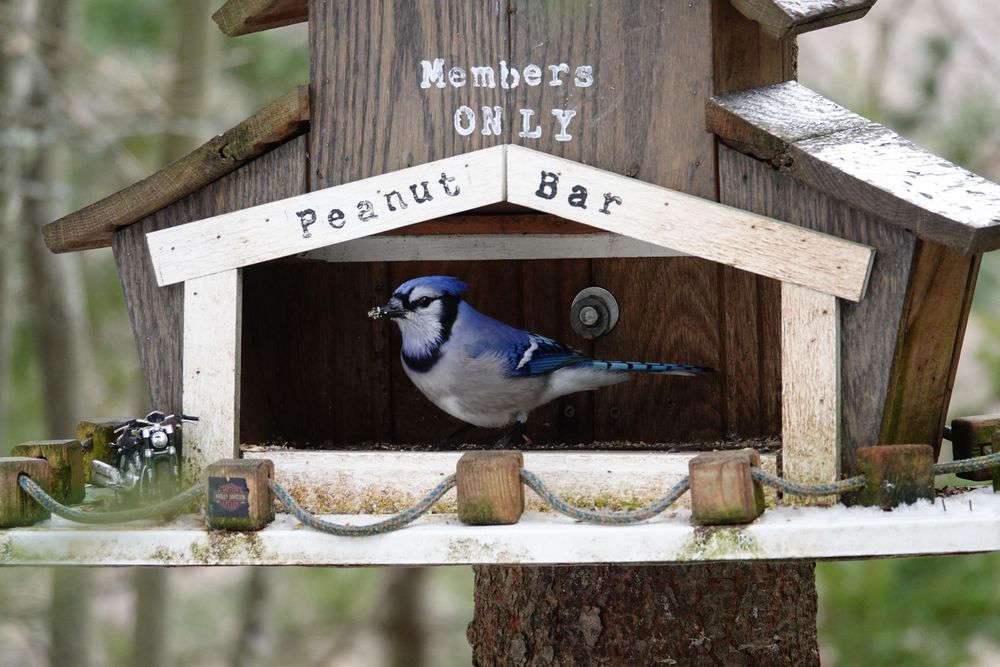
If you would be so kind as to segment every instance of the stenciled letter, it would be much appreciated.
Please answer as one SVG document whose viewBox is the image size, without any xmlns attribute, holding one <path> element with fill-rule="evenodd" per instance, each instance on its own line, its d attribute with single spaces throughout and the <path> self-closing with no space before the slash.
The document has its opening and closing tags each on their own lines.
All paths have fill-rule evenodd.
<svg viewBox="0 0 1000 667">
<path fill-rule="evenodd" d="M 535 195 L 541 198 L 550 200 L 555 198 L 557 194 L 557 185 L 560 177 L 557 174 L 550 172 L 542 171 L 540 183 Z"/>
<path fill-rule="evenodd" d="M 311 232 L 308 231 L 308 227 L 315 223 L 317 218 L 315 210 L 311 209 L 304 209 L 306 210 L 296 212 L 302 228 L 303 238 L 311 238 Z"/>
<path fill-rule="evenodd" d="M 448 177 L 446 173 L 442 173 L 441 178 L 438 182 L 443 186 L 446 195 L 451 196 L 457 196 L 461 193 L 460 187 L 456 186 L 453 191 L 450 189 L 448 184 L 456 180 L 454 177 Z"/>
<path fill-rule="evenodd" d="M 482 108 L 483 119 L 482 117 L 483 127 L 481 133 L 485 136 L 495 135 L 499 137 L 502 133 L 502 116 L 503 108 L 499 106 L 490 107 L 484 105 Z"/>
<path fill-rule="evenodd" d="M 476 125 L 476 118 L 474 112 L 470 107 L 463 105 L 458 108 L 454 115 L 454 125 L 456 132 L 462 136 L 469 136 L 475 131 Z M 463 116 L 465 121 L 463 124 Z"/>
<path fill-rule="evenodd" d="M 535 110 L 529 109 L 520 109 L 520 113 L 522 117 L 522 129 L 518 134 L 519 137 L 537 139 L 541 137 L 542 131 L 540 126 L 536 125 L 534 129 L 531 129 L 531 120 Z"/>
<path fill-rule="evenodd" d="M 564 142 L 569 141 L 573 138 L 567 131 L 570 122 L 577 112 L 574 110 L 553 109 L 552 114 L 558 121 L 560 126 L 560 130 L 554 137 L 556 141 Z"/>
<path fill-rule="evenodd" d="M 371 202 L 367 200 L 362 200 L 357 204 L 359 220 L 363 222 L 372 220 L 378 217 L 374 212 L 374 208 Z"/>
<path fill-rule="evenodd" d="M 444 78 L 444 72 L 443 70 L 444 60 L 440 58 L 436 58 L 432 63 L 426 60 L 421 60 L 422 78 L 420 85 L 421 89 L 429 89 L 433 83 L 439 88 L 444 88 L 446 85 Z"/>
<path fill-rule="evenodd" d="M 579 208 L 586 209 L 586 203 L 588 196 L 588 192 L 586 188 L 580 185 L 573 186 L 572 192 L 568 198 L 568 202 L 570 206 Z"/>
<path fill-rule="evenodd" d="M 328 216 L 328 222 L 332 228 L 339 229 L 345 226 L 345 215 L 343 211 L 335 208 L 331 210 Z"/>
</svg>

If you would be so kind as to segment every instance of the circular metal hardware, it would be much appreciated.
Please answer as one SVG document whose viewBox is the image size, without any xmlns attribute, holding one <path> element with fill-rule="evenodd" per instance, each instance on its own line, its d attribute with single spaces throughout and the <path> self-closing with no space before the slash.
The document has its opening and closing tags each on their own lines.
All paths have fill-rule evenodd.
<svg viewBox="0 0 1000 667">
<path fill-rule="evenodd" d="M 573 300 L 570 317 L 572 329 L 581 337 L 591 340 L 604 336 L 611 332 L 618 322 L 619 316 L 619 306 L 614 296 L 605 289 L 598 287 L 589 287 L 580 291 Z"/>
</svg>

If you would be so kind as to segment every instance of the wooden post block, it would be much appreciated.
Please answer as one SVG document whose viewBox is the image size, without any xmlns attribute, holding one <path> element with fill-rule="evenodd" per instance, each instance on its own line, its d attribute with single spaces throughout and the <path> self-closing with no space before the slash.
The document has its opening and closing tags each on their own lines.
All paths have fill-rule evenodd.
<svg viewBox="0 0 1000 667">
<path fill-rule="evenodd" d="M 931 445 L 884 445 L 859 448 L 857 452 L 860 471 L 867 477 L 867 484 L 858 494 L 859 504 L 866 506 L 879 506 L 887 510 L 902 504 L 909 504 L 921 499 L 934 500 L 934 454 Z"/>
<path fill-rule="evenodd" d="M 51 480 L 51 496 L 63 505 L 83 502 L 85 491 L 82 452 L 79 440 L 62 440 L 33 441 L 12 447 L 11 454 L 15 457 L 31 457 L 48 461 L 52 469 Z"/>
<path fill-rule="evenodd" d="M 262 529 L 274 519 L 274 510 L 269 482 L 274 478 L 274 465 L 270 459 L 224 459 L 211 464 L 205 470 L 207 501 L 206 517 L 209 528 L 240 531 L 254 531 Z"/>
<path fill-rule="evenodd" d="M 1000 430 L 1000 414 L 971 416 L 952 420 L 952 437 L 953 459 L 956 460 L 972 458 L 997 452 L 994 445 L 994 434 Z M 995 468 L 956 474 L 961 478 L 974 481 L 985 481 L 993 479 Z"/>
<path fill-rule="evenodd" d="M 750 467 L 761 465 L 759 452 L 751 448 L 734 451 L 706 452 L 690 460 L 689 467 L 691 490 L 692 518 L 697 523 L 706 525 L 721 524 L 749 523 L 763 513 L 765 500 L 762 484 L 751 478 Z"/>
<path fill-rule="evenodd" d="M 457 465 L 457 494 L 458 516 L 463 523 L 471 525 L 500 525 L 517 523 L 524 509 L 524 491 L 519 471 L 523 468 L 523 455 L 516 451 L 472 451 L 463 455 Z"/>
<path fill-rule="evenodd" d="M 92 461 L 97 460 L 111 464 L 111 447 L 115 442 L 117 438 L 115 431 L 125 423 L 124 419 L 109 418 L 85 420 L 78 422 L 75 435 L 77 440 L 81 443 L 83 466 L 83 474 L 85 483 L 90 483 L 92 476 Z"/>
<path fill-rule="evenodd" d="M 0 458 L 0 528 L 27 526 L 49 518 L 50 512 L 25 493 L 20 487 L 18 478 L 21 473 L 25 473 L 45 490 L 50 492 L 52 481 L 52 467 L 46 460 L 33 457 L 11 457 L 9 458 Z"/>
</svg>

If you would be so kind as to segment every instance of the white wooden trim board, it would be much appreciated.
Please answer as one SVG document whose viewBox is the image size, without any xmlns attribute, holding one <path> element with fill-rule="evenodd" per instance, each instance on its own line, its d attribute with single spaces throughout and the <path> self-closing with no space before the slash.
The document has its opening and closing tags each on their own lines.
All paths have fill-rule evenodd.
<svg viewBox="0 0 1000 667">
<path fill-rule="evenodd" d="M 363 538 L 339 538 L 302 527 L 290 515 L 280 514 L 275 522 L 258 533 L 207 532 L 199 518 L 187 515 L 165 527 L 142 525 L 131 528 L 85 527 L 54 518 L 35 527 L 0 531 L 0 565 L 94 565 L 111 566 L 296 565 L 335 566 L 601 563 L 656 563 L 740 560 L 809 560 L 952 554 L 1000 550 L 1000 497 L 988 488 L 946 498 L 947 510 L 928 501 L 886 512 L 878 508 L 846 508 L 784 507 L 768 510 L 751 525 L 731 528 L 693 527 L 688 510 L 675 510 L 636 526 L 596 526 L 578 523 L 561 515 L 530 513 L 512 526 L 464 526 L 452 515 L 427 515 L 404 529 L 386 535 Z M 329 516 L 331 520 L 359 525 L 380 519 L 373 516 Z"/>
<path fill-rule="evenodd" d="M 200 417 L 200 422 L 184 425 L 183 456 L 186 479 L 198 479 L 205 466 L 217 460 L 235 457 L 239 435 L 240 371 L 242 318 L 242 272 L 237 269 L 185 282 L 184 302 L 183 389 L 182 403 L 185 414 Z"/>
<path fill-rule="evenodd" d="M 460 257 L 464 260 L 544 260 L 549 259 L 647 257 L 677 257 L 686 255 L 678 251 L 616 234 L 602 232 L 590 234 L 483 234 L 374 236 L 329 246 L 300 254 L 301 258 L 334 262 L 407 261 L 445 261 Z"/>
<path fill-rule="evenodd" d="M 504 200 L 622 235 L 857 302 L 865 292 L 874 251 L 868 247 L 519 146 L 498 146 L 146 234 L 159 285 L 164 285 L 362 238 Z M 433 200 L 415 204 L 416 195 L 425 192 L 418 184 L 433 191 Z M 375 217 L 362 218 L 362 203 L 368 203 Z"/>
<path fill-rule="evenodd" d="M 244 452 L 244 458 L 265 458 L 274 461 L 276 481 L 301 504 L 314 512 L 341 514 L 395 513 L 412 505 L 448 475 L 455 472 L 462 451 L 426 452 L 372 451 L 366 452 L 285 450 L 280 451 Z M 688 463 L 697 453 L 586 451 L 529 451 L 523 451 L 525 469 L 532 471 L 557 494 L 576 505 L 616 508 L 631 507 L 649 503 L 661 497 L 688 472 Z M 545 506 L 532 491 L 526 490 L 526 509 L 541 512 Z M 761 467 L 777 473 L 776 454 L 763 454 Z M 442 511 L 456 511 L 453 493 L 441 501 Z M 687 506 L 690 502 L 685 495 L 679 506 Z M 775 494 L 768 493 L 773 505 Z"/>
<path fill-rule="evenodd" d="M 792 481 L 809 484 L 826 484 L 840 478 L 840 322 L 837 298 L 785 282 L 781 285 L 782 357 L 782 454 L 783 476 Z M 835 496 L 801 500 L 813 504 L 831 504 L 838 501 Z"/>
</svg>

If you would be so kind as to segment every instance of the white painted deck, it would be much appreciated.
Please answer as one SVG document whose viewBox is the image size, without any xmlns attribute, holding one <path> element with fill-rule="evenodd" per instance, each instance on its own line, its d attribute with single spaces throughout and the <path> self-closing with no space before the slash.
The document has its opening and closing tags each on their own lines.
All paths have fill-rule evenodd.
<svg viewBox="0 0 1000 667">
<path fill-rule="evenodd" d="M 932 503 L 924 502 L 890 512 L 867 508 L 782 507 L 769 509 L 752 525 L 736 528 L 697 528 L 690 523 L 688 510 L 679 509 L 640 525 L 625 527 L 590 526 L 550 513 L 529 513 L 515 526 L 473 527 L 461 525 L 453 515 L 431 515 L 395 533 L 367 538 L 339 538 L 303 528 L 289 515 L 279 515 L 277 521 L 258 534 L 206 532 L 199 516 L 185 516 L 164 527 L 134 524 L 123 528 L 83 527 L 57 519 L 29 528 L 0 531 L 0 565 L 160 565 L 183 566 L 216 565 L 459 565 L 493 563 L 558 564 L 607 562 L 646 563 L 734 560 L 836 559 L 949 554 L 1000 550 L 1000 496 L 981 488 Z M 326 517 L 361 524 L 379 516 Z"/>
</svg>

